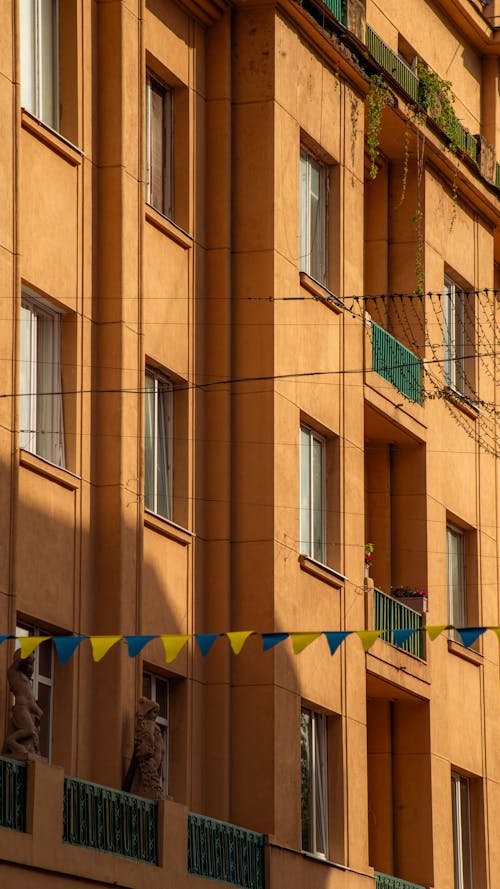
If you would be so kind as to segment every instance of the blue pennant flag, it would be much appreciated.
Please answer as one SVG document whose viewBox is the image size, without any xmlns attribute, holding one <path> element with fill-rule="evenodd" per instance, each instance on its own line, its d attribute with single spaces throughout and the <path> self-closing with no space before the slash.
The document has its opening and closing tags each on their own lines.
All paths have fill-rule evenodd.
<svg viewBox="0 0 500 889">
<path fill-rule="evenodd" d="M 392 631 L 394 642 L 396 646 L 401 646 L 417 631 L 415 628 L 405 629 L 396 629 Z"/>
<path fill-rule="evenodd" d="M 472 627 L 470 628 L 456 628 L 456 632 L 458 632 L 462 640 L 463 645 L 468 649 L 485 631 L 486 627 Z"/>
<path fill-rule="evenodd" d="M 129 657 L 132 658 L 136 657 L 142 650 L 146 644 L 154 639 L 159 638 L 155 635 L 131 635 L 123 637 L 127 644 Z"/>
<path fill-rule="evenodd" d="M 4 642 L 6 639 L 11 638 L 16 638 L 8 634 L 0 634 L 0 644 Z"/>
<path fill-rule="evenodd" d="M 339 647 L 348 635 L 350 635 L 350 631 L 325 631 L 324 634 L 327 640 L 331 655 L 333 656 Z"/>
<path fill-rule="evenodd" d="M 197 642 L 201 652 L 203 656 L 207 655 L 215 641 L 220 635 L 220 633 L 208 633 L 204 634 L 195 634 L 195 638 Z"/>
<path fill-rule="evenodd" d="M 88 637 L 84 636 L 54 636 L 53 641 L 57 651 L 58 659 L 61 664 L 65 664 L 69 660 L 80 643 Z"/>
<path fill-rule="evenodd" d="M 288 633 L 262 633 L 263 651 L 267 651 L 271 649 L 281 642 L 287 639 L 289 635 Z"/>
</svg>

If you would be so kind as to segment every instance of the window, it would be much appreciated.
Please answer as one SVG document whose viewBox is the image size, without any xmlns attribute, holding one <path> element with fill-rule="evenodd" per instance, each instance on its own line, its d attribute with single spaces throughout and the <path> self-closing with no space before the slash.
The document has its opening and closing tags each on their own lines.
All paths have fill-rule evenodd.
<svg viewBox="0 0 500 889">
<path fill-rule="evenodd" d="M 59 120 L 58 109 L 59 104 L 58 73 L 58 0 L 20 0 L 20 56 L 21 78 L 21 105 L 42 121 L 54 129 L 58 129 Z"/>
<path fill-rule="evenodd" d="M 444 383 L 464 395 L 473 395 L 475 338 L 474 301 L 473 295 L 463 291 L 449 277 L 445 277 L 443 302 L 444 330 L 443 336 L 444 344 Z"/>
<path fill-rule="evenodd" d="M 168 795 L 168 779 L 169 729 L 169 708 L 170 686 L 169 680 L 152 673 L 146 672 L 143 675 L 143 696 L 155 702 L 159 705 L 159 714 L 156 721 L 161 730 L 164 747 L 164 751 L 162 767 L 162 787 L 164 795 Z"/>
<path fill-rule="evenodd" d="M 61 313 L 56 311 L 46 302 L 24 294 L 22 298 L 20 352 L 20 447 L 38 455 L 58 466 L 65 467 L 65 462 L 61 359 Z"/>
<path fill-rule="evenodd" d="M 173 415 L 173 391 L 172 384 L 152 369 L 147 369 L 145 380 L 145 505 L 148 510 L 168 519 L 172 519 L 172 437 Z"/>
<path fill-rule="evenodd" d="M 300 225 L 300 269 L 322 284 L 327 284 L 327 263 L 326 259 L 327 241 L 327 227 L 326 170 L 325 166 L 315 159 L 305 148 L 301 146 L 300 157 L 300 184 L 299 203 Z"/>
<path fill-rule="evenodd" d="M 470 811 L 470 784 L 469 779 L 452 771 L 451 778 L 454 860 L 454 889 L 472 889 L 472 853 Z"/>
<path fill-rule="evenodd" d="M 35 651 L 34 669 L 32 679 L 33 690 L 34 696 L 43 712 L 40 725 L 40 752 L 50 763 L 52 748 L 53 698 L 53 677 L 54 671 L 52 642 L 46 641 L 37 647 Z M 45 635 L 44 631 L 36 627 L 27 625 L 17 625 L 16 630 L 16 636 L 22 636 Z M 15 648 L 19 647 L 18 641 Z"/>
<path fill-rule="evenodd" d="M 464 533 L 452 525 L 448 524 L 446 529 L 447 577 L 448 603 L 448 617 L 449 623 L 456 627 L 466 626 L 467 619 L 466 608 L 465 561 Z M 451 630 L 451 637 L 457 641 L 461 641 L 459 635 Z"/>
<path fill-rule="evenodd" d="M 328 852 L 328 821 L 327 812 L 328 808 L 327 771 L 327 716 L 304 708 L 301 712 L 301 807 L 302 829 L 302 849 L 327 857 Z"/>
<path fill-rule="evenodd" d="M 165 85 L 148 72 L 146 86 L 146 201 L 164 215 L 171 218 L 173 214 L 173 90 Z"/>
<path fill-rule="evenodd" d="M 309 556 L 321 563 L 325 563 L 325 439 L 307 426 L 302 425 L 300 429 L 300 552 Z"/>
</svg>

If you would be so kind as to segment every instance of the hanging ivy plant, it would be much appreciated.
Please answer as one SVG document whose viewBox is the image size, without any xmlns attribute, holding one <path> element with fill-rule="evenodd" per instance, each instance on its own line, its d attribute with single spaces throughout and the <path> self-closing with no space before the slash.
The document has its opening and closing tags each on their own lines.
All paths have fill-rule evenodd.
<svg viewBox="0 0 500 889">
<path fill-rule="evenodd" d="M 451 83 L 440 78 L 438 74 L 428 68 L 423 62 L 419 59 L 417 69 L 419 81 L 419 101 L 421 106 L 443 131 L 449 140 L 449 150 L 455 155 L 460 148 L 460 125 L 454 110 L 454 96 L 451 89 Z"/>
<path fill-rule="evenodd" d="M 376 179 L 378 172 L 378 168 L 376 162 L 379 151 L 381 124 L 383 109 L 388 97 L 388 91 L 382 76 L 378 74 L 373 74 L 370 79 L 370 88 L 366 98 L 368 113 L 367 144 L 370 161 L 370 168 L 369 175 L 372 180 Z"/>
</svg>

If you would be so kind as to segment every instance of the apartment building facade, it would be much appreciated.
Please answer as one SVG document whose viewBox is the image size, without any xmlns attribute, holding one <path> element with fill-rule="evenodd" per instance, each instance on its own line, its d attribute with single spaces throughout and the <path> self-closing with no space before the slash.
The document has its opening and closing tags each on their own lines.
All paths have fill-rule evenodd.
<svg viewBox="0 0 500 889">
<path fill-rule="evenodd" d="M 496 828 L 500 806 L 500 714 L 498 638 L 499 615 L 498 412 L 500 109 L 498 86 L 500 3 L 477 0 L 319 0 L 252 2 L 213 0 L 13 0 L 0 7 L 1 160 L 0 267 L 2 309 L 0 428 L 2 543 L 0 549 L 0 709 L 4 739 L 11 705 L 6 669 L 25 636 L 48 637 L 35 648 L 34 692 L 42 709 L 40 762 L 0 759 L 0 881 L 3 886 L 197 887 L 203 880 L 257 889 L 304 886 L 326 889 L 493 889 L 500 881 Z M 165 800 L 142 800 L 121 790 L 133 750 L 135 704 L 141 695 L 157 700 L 166 753 L 162 775 Z"/>
</svg>

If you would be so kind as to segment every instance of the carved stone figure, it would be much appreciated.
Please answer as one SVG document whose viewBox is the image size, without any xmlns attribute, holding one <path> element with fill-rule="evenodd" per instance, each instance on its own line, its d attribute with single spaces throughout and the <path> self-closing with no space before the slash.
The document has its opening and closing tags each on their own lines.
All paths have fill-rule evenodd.
<svg viewBox="0 0 500 889">
<path fill-rule="evenodd" d="M 4 743 L 1 753 L 14 759 L 22 760 L 40 758 L 39 736 L 40 722 L 43 712 L 35 700 L 31 680 L 33 673 L 35 654 L 23 659 L 19 650 L 17 650 L 7 673 L 10 689 L 15 700 L 11 710 L 10 718 Z"/>
<path fill-rule="evenodd" d="M 162 732 L 156 721 L 159 711 L 159 707 L 157 703 L 141 696 L 138 701 L 136 711 L 134 751 L 128 771 L 124 781 L 124 789 L 133 793 L 152 799 L 157 799 L 163 797 L 162 784 L 162 769 L 164 750 Z"/>
</svg>

